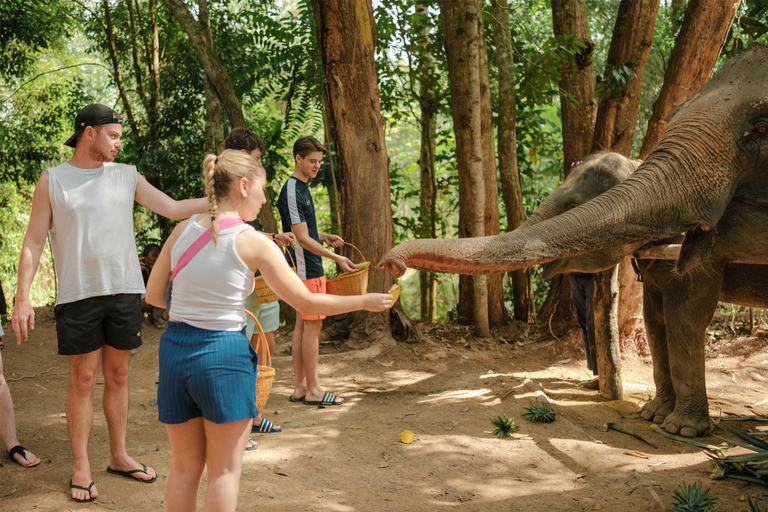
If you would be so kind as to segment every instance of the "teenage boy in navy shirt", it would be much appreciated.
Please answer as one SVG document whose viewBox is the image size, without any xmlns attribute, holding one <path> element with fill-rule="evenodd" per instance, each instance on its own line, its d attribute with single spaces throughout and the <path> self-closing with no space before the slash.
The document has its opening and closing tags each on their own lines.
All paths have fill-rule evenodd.
<svg viewBox="0 0 768 512">
<path fill-rule="evenodd" d="M 326 293 L 326 282 L 322 261 L 323 257 L 334 259 L 346 273 L 357 269 L 352 261 L 323 247 L 322 242 L 334 247 L 344 246 L 342 237 L 318 232 L 314 205 L 308 185 L 309 180 L 316 177 L 326 149 L 315 137 L 304 137 L 297 140 L 293 147 L 295 170 L 282 189 L 278 201 L 278 207 L 284 232 L 293 232 L 296 238 L 296 250 L 290 249 L 296 263 L 297 273 L 308 289 L 314 293 Z M 293 402 L 302 402 L 308 405 L 341 405 L 345 400 L 324 389 L 318 383 L 319 336 L 325 316 L 312 316 L 298 312 L 292 342 L 292 355 L 294 364 L 295 382 L 293 394 L 288 399 Z"/>
</svg>

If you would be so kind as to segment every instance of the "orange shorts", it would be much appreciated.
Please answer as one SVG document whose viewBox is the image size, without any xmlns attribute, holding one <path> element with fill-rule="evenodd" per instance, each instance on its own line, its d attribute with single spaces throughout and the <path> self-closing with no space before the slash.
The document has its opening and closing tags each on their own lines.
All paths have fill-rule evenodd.
<svg viewBox="0 0 768 512">
<path fill-rule="evenodd" d="M 326 276 L 321 276 L 321 277 L 304 280 L 302 281 L 307 288 L 313 293 L 326 294 Z M 321 320 L 326 318 L 325 315 L 306 315 L 303 313 L 299 312 L 300 316 L 303 320 Z"/>
</svg>

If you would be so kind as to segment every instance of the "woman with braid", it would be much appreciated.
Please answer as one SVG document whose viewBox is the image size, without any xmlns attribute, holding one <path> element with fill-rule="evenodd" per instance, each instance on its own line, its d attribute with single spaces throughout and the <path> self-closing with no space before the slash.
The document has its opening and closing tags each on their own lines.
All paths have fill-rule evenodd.
<svg viewBox="0 0 768 512">
<path fill-rule="evenodd" d="M 172 280 L 168 328 L 161 337 L 158 397 L 159 420 L 166 425 L 172 451 L 172 468 L 166 488 L 166 511 L 194 511 L 203 470 L 207 465 L 208 475 L 205 510 L 235 511 L 245 443 L 251 431 L 252 419 L 258 416 L 253 397 L 256 377 L 257 357 L 245 335 L 244 301 L 254 288 L 254 271 L 259 270 L 271 289 L 294 308 L 314 314 L 333 315 L 360 309 L 382 311 L 391 305 L 392 296 L 388 294 L 368 294 L 348 297 L 312 294 L 291 270 L 277 246 L 268 238 L 243 222 L 255 219 L 265 199 L 266 173 L 257 160 L 240 151 L 226 150 L 219 156 L 207 155 L 203 165 L 206 193 L 209 200 L 209 215 L 196 215 L 178 225 L 164 245 L 147 285 L 146 302 L 159 307 L 164 306 L 170 276 Z"/>
</svg>

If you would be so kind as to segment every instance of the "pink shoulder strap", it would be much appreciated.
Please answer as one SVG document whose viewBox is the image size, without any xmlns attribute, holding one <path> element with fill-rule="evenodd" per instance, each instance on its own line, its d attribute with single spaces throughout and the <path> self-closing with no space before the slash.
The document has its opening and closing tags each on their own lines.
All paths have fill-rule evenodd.
<svg viewBox="0 0 768 512">
<path fill-rule="evenodd" d="M 172 272 L 170 279 L 172 283 L 179 271 L 185 267 L 193 258 L 212 238 L 212 228 L 208 228 L 200 237 L 193 242 L 187 250 L 183 253 Z M 225 218 L 217 222 L 219 231 L 232 226 L 240 224 L 244 222 L 240 217 L 226 217 Z"/>
</svg>

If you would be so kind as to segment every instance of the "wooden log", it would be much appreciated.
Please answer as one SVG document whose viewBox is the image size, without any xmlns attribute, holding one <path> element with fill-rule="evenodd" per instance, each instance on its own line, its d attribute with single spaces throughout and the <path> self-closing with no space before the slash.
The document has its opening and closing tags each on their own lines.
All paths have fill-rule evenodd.
<svg viewBox="0 0 768 512">
<path fill-rule="evenodd" d="M 681 249 L 681 244 L 667 244 L 665 245 L 650 245 L 644 246 L 636 250 L 633 256 L 637 259 L 650 259 L 673 260 L 677 260 Z"/>
</svg>

